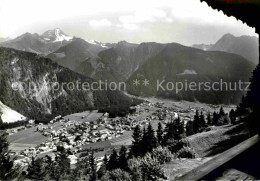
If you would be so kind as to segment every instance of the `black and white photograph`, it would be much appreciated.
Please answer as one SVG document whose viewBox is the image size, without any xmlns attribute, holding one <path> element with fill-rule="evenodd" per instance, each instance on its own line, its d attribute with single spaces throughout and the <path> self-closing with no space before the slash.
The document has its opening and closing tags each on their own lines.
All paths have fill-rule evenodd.
<svg viewBox="0 0 260 181">
<path fill-rule="evenodd" d="M 0 0 L 0 181 L 138 181 L 241 180 L 260 180 L 260 71 L 259 66 L 260 0 Z"/>
</svg>

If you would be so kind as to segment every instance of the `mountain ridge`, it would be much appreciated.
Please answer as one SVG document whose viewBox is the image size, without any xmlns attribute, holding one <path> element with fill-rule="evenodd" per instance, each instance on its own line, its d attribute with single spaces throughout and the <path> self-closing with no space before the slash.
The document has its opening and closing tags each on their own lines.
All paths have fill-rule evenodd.
<svg viewBox="0 0 260 181">
<path fill-rule="evenodd" d="M 143 96 L 145 97 L 154 96 L 176 100 L 196 101 L 214 104 L 232 104 L 239 103 L 243 94 L 246 92 L 242 91 L 213 91 L 211 88 L 211 91 L 195 91 L 189 90 L 176 93 L 176 86 L 174 90 L 163 90 L 161 89 L 157 90 L 157 81 L 165 81 L 162 85 L 165 87 L 168 82 L 172 83 L 169 85 L 180 82 L 180 84 L 185 85 L 185 83 L 196 82 L 197 86 L 201 82 L 209 82 L 213 83 L 221 80 L 232 83 L 241 81 L 248 82 L 252 71 L 255 67 L 253 63 L 250 62 L 241 56 L 235 54 L 218 51 L 205 51 L 181 45 L 176 43 L 172 43 L 167 45 L 159 54 L 149 59 L 136 71 L 133 74 L 127 81 L 128 87 L 128 93 L 138 96 Z M 141 83 L 146 79 L 150 82 L 149 86 L 136 86 L 132 83 L 138 79 Z"/>
<path fill-rule="evenodd" d="M 259 57 L 258 46 L 258 38 L 254 36 L 249 36 L 245 35 L 237 37 L 229 33 L 227 33 L 222 36 L 216 43 L 212 44 L 198 44 L 192 45 L 192 47 L 200 49 L 207 51 L 220 51 L 237 54 L 242 56 L 255 64 L 258 64 L 259 60 L 258 55 Z"/>
<path fill-rule="evenodd" d="M 66 34 L 56 34 L 58 29 L 54 29 L 56 30 L 49 30 L 44 33 L 43 32 L 43 36 L 36 33 L 33 34 L 28 32 L 21 35 L 11 40 L 3 42 L 0 45 L 1 47 L 12 48 L 19 50 L 24 51 L 35 53 L 42 55 L 46 55 L 52 52 L 65 45 L 73 39 L 72 37 L 70 38 L 66 38 Z M 51 32 L 52 33 L 47 36 L 47 32 Z M 61 37 L 65 38 L 66 39 L 61 39 Z M 45 38 L 50 37 L 47 39 Z M 52 39 L 49 38 L 53 37 L 52 38 Z M 60 37 L 57 36 L 59 35 Z"/>
</svg>

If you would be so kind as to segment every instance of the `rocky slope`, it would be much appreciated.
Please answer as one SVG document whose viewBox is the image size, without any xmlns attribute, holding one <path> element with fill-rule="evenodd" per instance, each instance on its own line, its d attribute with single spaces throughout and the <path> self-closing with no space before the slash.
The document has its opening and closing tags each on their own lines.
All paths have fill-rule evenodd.
<svg viewBox="0 0 260 181">
<path fill-rule="evenodd" d="M 132 44 L 124 41 L 119 43 L 111 48 L 100 52 L 97 58 L 90 58 L 86 60 L 74 70 L 79 73 L 93 78 L 99 80 L 116 81 L 126 81 L 146 60 L 155 55 L 161 51 L 165 45 L 157 43 L 150 43 Z"/>
<path fill-rule="evenodd" d="M 60 66 L 49 59 L 41 57 L 35 54 L 7 48 L 0 48 L 0 100 L 2 103 L 29 118 L 38 119 L 43 120 L 50 115 L 54 116 L 59 114 L 64 115 L 90 109 L 97 109 L 105 111 L 113 110 L 127 111 L 131 103 L 131 100 L 119 91 L 109 91 L 95 89 L 95 90 L 87 88 L 84 90 L 82 86 L 76 87 L 77 82 L 85 82 L 91 84 L 93 80 L 80 75 Z"/>
</svg>

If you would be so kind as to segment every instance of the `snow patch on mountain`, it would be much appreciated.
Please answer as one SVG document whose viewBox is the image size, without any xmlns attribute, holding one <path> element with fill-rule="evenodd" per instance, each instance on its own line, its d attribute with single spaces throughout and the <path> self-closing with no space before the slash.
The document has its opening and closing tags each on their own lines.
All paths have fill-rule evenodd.
<svg viewBox="0 0 260 181">
<path fill-rule="evenodd" d="M 15 57 L 11 62 L 11 65 L 13 65 L 17 63 L 19 59 L 20 58 Z"/>
<path fill-rule="evenodd" d="M 85 41 L 89 43 L 94 45 L 98 45 L 104 48 L 109 48 L 106 44 L 95 40 L 90 40 L 86 39 Z"/>
<path fill-rule="evenodd" d="M 25 120 L 27 118 L 9 107 L 5 105 L 0 101 L 0 114 L 1 118 L 4 123 L 9 123 L 19 121 Z"/>
<path fill-rule="evenodd" d="M 42 34 L 41 37 L 43 40 L 48 41 L 56 42 L 69 41 L 73 39 L 73 37 L 66 35 L 63 31 L 58 28 L 57 28 L 53 30 L 49 30 Z"/>
<path fill-rule="evenodd" d="M 96 44 L 98 43 L 94 40 L 90 40 L 86 39 L 85 41 L 91 44 L 97 45 Z"/>
<path fill-rule="evenodd" d="M 101 44 L 101 47 L 106 48 L 110 48 L 104 44 Z"/>
<path fill-rule="evenodd" d="M 191 70 L 187 69 L 185 70 L 183 71 L 185 72 L 177 74 L 178 75 L 197 75 L 197 72 L 195 70 Z"/>
<path fill-rule="evenodd" d="M 59 53 L 53 53 L 56 57 L 61 58 L 65 57 L 66 56 L 65 52 L 61 52 Z"/>
<path fill-rule="evenodd" d="M 56 29 L 55 31 L 56 39 L 54 42 L 61 41 L 69 41 L 73 39 L 73 37 L 68 36 L 63 33 L 62 33 L 60 29 Z"/>
</svg>

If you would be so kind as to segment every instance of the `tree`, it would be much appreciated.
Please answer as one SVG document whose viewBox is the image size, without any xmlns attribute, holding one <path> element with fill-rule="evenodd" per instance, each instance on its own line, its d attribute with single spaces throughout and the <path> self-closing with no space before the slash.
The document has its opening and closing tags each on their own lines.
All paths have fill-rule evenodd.
<svg viewBox="0 0 260 181">
<path fill-rule="evenodd" d="M 139 125 L 137 125 L 134 129 L 132 137 L 133 137 L 133 140 L 130 151 L 131 156 L 132 156 L 136 157 L 140 155 L 141 150 L 140 145 L 142 138 L 142 133 Z"/>
<path fill-rule="evenodd" d="M 103 162 L 97 173 L 99 179 L 104 176 L 107 171 L 108 163 L 108 159 L 106 154 L 105 153 L 103 160 Z"/>
<path fill-rule="evenodd" d="M 235 116 L 238 117 L 242 115 L 241 112 L 242 112 L 240 106 L 237 106 L 235 112 Z"/>
<path fill-rule="evenodd" d="M 164 178 L 164 174 L 162 170 L 162 168 L 159 161 L 155 158 L 152 158 L 150 154 L 146 154 L 145 157 L 142 158 L 141 165 L 140 166 L 142 174 L 142 180 L 150 180 L 155 181 L 161 179 L 159 178 Z"/>
<path fill-rule="evenodd" d="M 131 180 L 149 180 L 154 181 L 159 180 L 166 179 L 163 172 L 162 168 L 159 161 L 158 162 L 157 158 L 153 158 L 150 153 L 147 153 L 144 157 L 140 158 L 142 157 L 134 158 L 130 159 L 128 163 L 129 165 L 130 172 L 132 176 Z"/>
<path fill-rule="evenodd" d="M 187 122 L 186 125 L 186 135 L 189 136 L 194 134 L 193 127 L 193 123 L 191 120 Z"/>
<path fill-rule="evenodd" d="M 146 139 L 145 137 L 146 144 L 146 148 L 143 149 L 146 150 L 145 153 L 147 152 L 151 152 L 153 149 L 157 147 L 157 140 L 155 136 L 153 128 L 151 124 L 152 123 L 149 123 L 146 134 Z"/>
<path fill-rule="evenodd" d="M 113 170 L 117 168 L 118 168 L 118 155 L 116 150 L 114 149 L 113 148 L 112 154 L 110 156 L 108 163 L 108 170 Z"/>
<path fill-rule="evenodd" d="M 90 179 L 88 180 L 93 181 L 97 180 L 97 168 L 95 160 L 94 154 L 92 151 L 89 156 L 89 161 L 91 173 L 90 174 Z"/>
<path fill-rule="evenodd" d="M 230 114 L 229 112 L 229 117 L 231 121 L 231 124 L 235 124 L 236 118 L 234 109 L 231 109 Z"/>
<path fill-rule="evenodd" d="M 131 175 L 127 172 L 126 171 L 119 168 L 111 171 L 108 171 L 101 179 L 101 181 L 113 180 L 122 181 L 131 181 L 132 179 L 131 180 Z"/>
<path fill-rule="evenodd" d="M 169 147 L 162 147 L 160 146 L 152 150 L 152 152 L 150 152 L 152 158 L 156 158 L 159 162 L 161 164 L 163 164 L 171 161 L 174 156 L 170 151 L 168 148 Z"/>
<path fill-rule="evenodd" d="M 213 123 L 213 121 L 211 117 L 210 112 L 208 112 L 207 117 L 207 123 L 208 125 L 212 125 Z"/>
<path fill-rule="evenodd" d="M 3 121 L 1 117 L 2 115 L 1 111 L 0 113 L 0 125 L 4 124 L 3 123 Z"/>
<path fill-rule="evenodd" d="M 167 146 L 167 141 L 170 139 L 174 139 L 178 140 L 182 138 L 184 133 L 184 126 L 183 121 L 182 123 L 179 116 L 178 118 L 173 121 L 170 122 L 166 124 L 165 129 L 165 134 L 163 138 L 163 142 L 162 144 L 163 146 Z"/>
<path fill-rule="evenodd" d="M 197 109 L 194 117 L 193 125 L 193 129 L 194 133 L 198 133 L 200 128 L 200 121 L 199 112 Z"/>
<path fill-rule="evenodd" d="M 260 128 L 258 119 L 259 117 L 260 97 L 260 93 L 259 95 L 260 89 L 259 79 L 260 77 L 260 67 L 258 64 L 257 66 L 253 72 L 250 80 L 251 84 L 250 83 L 249 89 L 246 95 L 246 97 L 243 97 L 240 105 L 240 109 L 238 110 L 237 108 L 236 113 L 236 115 L 239 116 L 246 116 L 244 119 L 245 122 L 249 128 L 251 134 L 260 133 Z"/>
<path fill-rule="evenodd" d="M 44 179 L 46 175 L 44 160 L 43 158 L 37 159 L 36 160 L 33 156 L 32 159 L 31 163 L 28 167 L 27 172 L 28 172 L 27 177 L 28 179 L 35 180 L 42 180 Z"/>
<path fill-rule="evenodd" d="M 219 113 L 220 118 L 221 116 L 225 116 L 225 113 L 223 107 L 221 105 Z"/>
<path fill-rule="evenodd" d="M 202 111 L 201 112 L 199 119 L 200 120 L 199 123 L 199 127 L 201 128 L 205 128 L 206 127 L 206 123 L 204 115 Z"/>
<path fill-rule="evenodd" d="M 241 101 L 239 105 L 239 109 L 240 107 L 239 111 L 240 115 L 238 116 L 244 115 L 249 113 L 251 108 L 250 105 L 249 101 L 248 100 L 248 96 L 244 96 L 244 94 L 241 99 Z"/>
<path fill-rule="evenodd" d="M 218 123 L 219 116 L 214 110 L 213 117 L 213 121 L 212 119 L 213 125 L 217 125 Z"/>
<path fill-rule="evenodd" d="M 159 122 L 158 125 L 157 134 L 157 138 L 158 144 L 162 145 L 160 144 L 162 144 L 163 136 L 163 130 L 161 122 Z"/>
<path fill-rule="evenodd" d="M 45 168 L 46 172 L 45 179 L 48 180 L 53 180 L 57 177 L 54 176 L 56 176 L 55 169 L 55 161 L 54 163 L 52 159 L 48 154 L 45 158 L 45 164 L 46 162 L 45 166 L 46 164 Z"/>
<path fill-rule="evenodd" d="M 258 111 L 260 106 L 260 94 L 259 96 L 260 88 L 259 80 L 260 74 L 260 66 L 258 65 L 255 69 L 252 74 L 252 76 L 250 80 L 251 83 L 249 87 L 249 91 L 247 93 L 245 100 L 244 99 L 245 105 L 242 107 L 249 108 L 258 115 L 259 115 Z"/>
<path fill-rule="evenodd" d="M 107 155 L 105 154 L 104 156 L 103 163 L 107 168 L 108 160 Z"/>
<path fill-rule="evenodd" d="M 55 180 L 64 180 L 65 177 L 70 174 L 70 159 L 69 161 L 68 156 L 66 152 L 67 151 L 64 151 L 60 152 L 57 156 L 56 154 L 55 163 Z"/>
<path fill-rule="evenodd" d="M 91 172 L 90 159 L 89 161 L 90 156 L 88 154 L 87 156 L 83 158 L 85 159 L 80 159 L 76 164 L 76 168 L 73 170 L 71 176 L 70 174 L 71 180 L 74 180 L 72 181 L 77 180 L 81 181 L 79 180 L 89 179 Z"/>
<path fill-rule="evenodd" d="M 10 180 L 14 178 L 19 175 L 18 174 L 19 168 L 15 166 L 14 165 L 13 161 L 10 157 L 8 147 L 9 149 L 9 144 L 7 140 L 7 135 L 5 131 L 0 131 L 0 180 Z"/>
<path fill-rule="evenodd" d="M 181 120 L 179 116 L 177 119 L 176 118 L 173 124 L 174 134 L 174 139 L 178 139 L 177 140 L 181 139 L 184 135 L 184 124 Z"/>
<path fill-rule="evenodd" d="M 141 143 L 140 141 L 139 150 L 140 148 L 138 156 L 144 156 L 147 151 L 148 147 L 148 137 L 147 132 L 145 127 L 143 127 L 142 136 Z"/>
<path fill-rule="evenodd" d="M 119 152 L 118 165 L 119 168 L 124 170 L 128 170 L 128 166 L 127 161 L 128 161 L 127 156 L 127 150 L 125 146 L 122 146 Z"/>
</svg>

